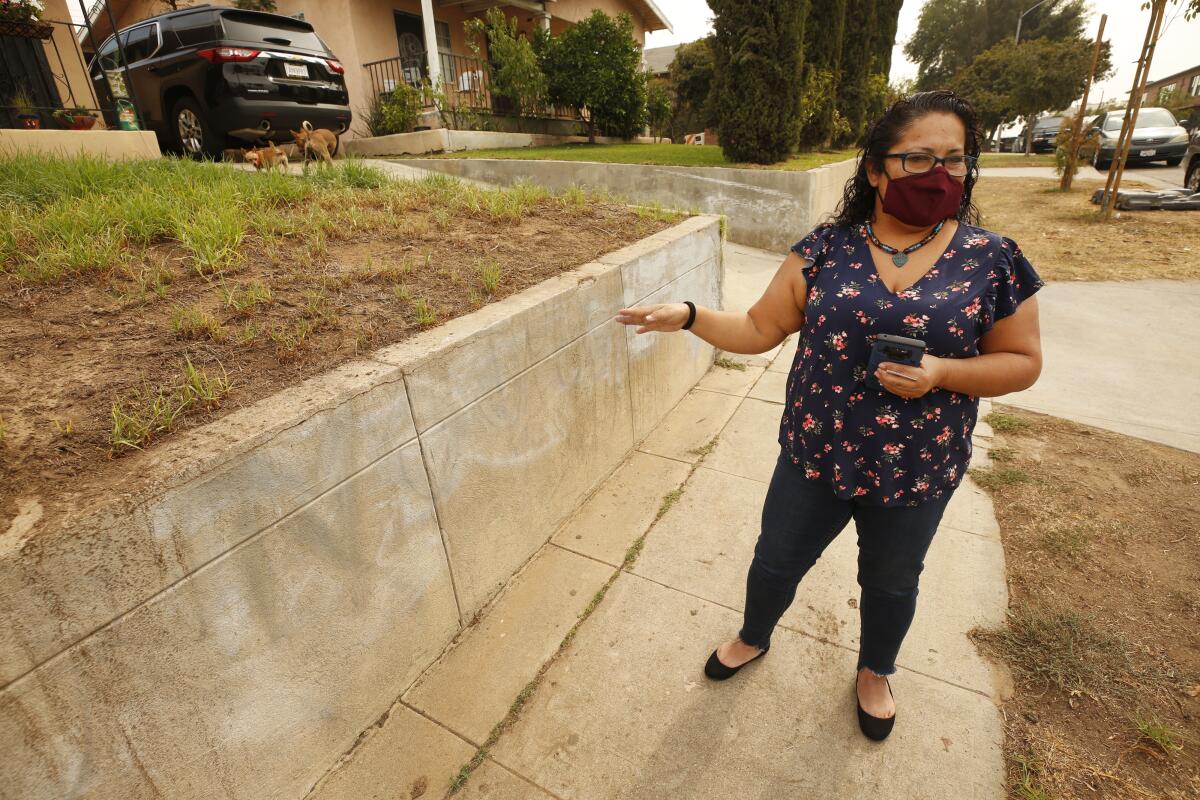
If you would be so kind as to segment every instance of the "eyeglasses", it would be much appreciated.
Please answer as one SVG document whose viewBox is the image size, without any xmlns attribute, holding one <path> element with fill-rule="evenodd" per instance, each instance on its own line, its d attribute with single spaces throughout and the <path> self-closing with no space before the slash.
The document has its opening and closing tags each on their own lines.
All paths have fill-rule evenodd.
<svg viewBox="0 0 1200 800">
<path fill-rule="evenodd" d="M 935 165 L 940 164 L 953 176 L 966 176 L 974 166 L 977 160 L 975 156 L 959 155 L 951 155 L 940 158 L 928 153 L 913 152 L 915 153 L 899 153 L 887 154 L 883 158 L 901 158 L 902 169 L 906 172 L 912 174 L 921 174 L 926 173 L 933 169 Z"/>
</svg>

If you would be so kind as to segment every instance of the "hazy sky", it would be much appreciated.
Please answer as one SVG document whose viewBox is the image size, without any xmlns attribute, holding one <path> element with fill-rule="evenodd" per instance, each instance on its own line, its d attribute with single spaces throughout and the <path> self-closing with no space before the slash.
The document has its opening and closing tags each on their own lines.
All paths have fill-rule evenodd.
<svg viewBox="0 0 1200 800">
<path fill-rule="evenodd" d="M 1094 37 L 1102 13 L 1109 14 L 1104 37 L 1113 45 L 1113 61 L 1117 68 L 1112 77 L 1096 86 L 1089 97 L 1089 102 L 1097 102 L 1102 98 L 1125 97 L 1129 90 L 1138 56 L 1144 39 L 1150 11 L 1141 11 L 1139 0 L 1088 0 L 1092 13 L 1087 29 L 1089 37 Z M 1174 0 L 1169 4 L 1149 78 L 1155 80 L 1200 64 L 1200 18 L 1185 22 L 1182 11 L 1183 4 Z M 712 14 L 705 0 L 654 0 L 671 22 L 675 31 L 651 33 L 647 38 L 647 48 L 696 40 L 710 31 Z M 905 0 L 901 12 L 891 75 L 893 80 L 916 76 L 916 66 L 907 61 L 902 52 L 903 44 L 915 31 L 920 9 L 926 0 Z M 1031 6 L 1037 0 L 1027 0 Z"/>
</svg>

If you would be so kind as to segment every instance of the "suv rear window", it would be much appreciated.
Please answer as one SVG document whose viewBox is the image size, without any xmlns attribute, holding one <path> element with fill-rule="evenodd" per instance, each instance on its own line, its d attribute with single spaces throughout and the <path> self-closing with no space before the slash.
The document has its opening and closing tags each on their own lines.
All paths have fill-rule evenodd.
<svg viewBox="0 0 1200 800">
<path fill-rule="evenodd" d="M 232 11 L 223 12 L 220 16 L 226 39 L 240 42 L 284 46 L 322 52 L 328 51 L 309 23 L 280 16 Z"/>
</svg>

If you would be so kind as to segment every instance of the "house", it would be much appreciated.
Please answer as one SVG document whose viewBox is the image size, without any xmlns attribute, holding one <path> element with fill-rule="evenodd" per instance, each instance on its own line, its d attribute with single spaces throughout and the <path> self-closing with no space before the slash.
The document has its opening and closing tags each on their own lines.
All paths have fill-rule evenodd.
<svg viewBox="0 0 1200 800">
<path fill-rule="evenodd" d="M 1200 63 L 1192 68 L 1176 73 L 1165 78 L 1147 83 L 1143 97 L 1143 105 L 1165 105 L 1172 109 L 1183 124 L 1190 123 L 1190 127 L 1200 126 Z"/>
<path fill-rule="evenodd" d="M 665 79 L 669 77 L 670 66 L 674 59 L 679 45 L 670 45 L 662 47 L 648 49 L 644 50 L 644 59 L 647 70 L 657 78 Z"/>
<path fill-rule="evenodd" d="M 345 78 L 356 118 L 363 119 L 374 97 L 395 88 L 401 80 L 415 86 L 428 78 L 435 86 L 440 82 L 450 102 L 483 111 L 503 114 L 502 98 L 492 98 L 486 88 L 487 64 L 468 47 L 463 22 L 482 17 L 488 8 L 500 7 L 509 18 L 516 17 L 520 31 L 530 36 L 539 27 L 557 34 L 599 9 L 612 16 L 623 12 L 631 14 L 636 38 L 643 45 L 648 32 L 671 29 L 669 21 L 653 0 L 508 0 L 502 3 L 485 0 L 276 0 L 276 13 L 300 17 L 309 22 L 345 66 Z M 109 5 L 120 29 L 168 9 L 163 0 L 110 0 Z M 96 11 L 93 24 L 98 40 L 111 33 L 106 14 Z M 221 0 L 213 5 L 232 5 Z"/>
</svg>

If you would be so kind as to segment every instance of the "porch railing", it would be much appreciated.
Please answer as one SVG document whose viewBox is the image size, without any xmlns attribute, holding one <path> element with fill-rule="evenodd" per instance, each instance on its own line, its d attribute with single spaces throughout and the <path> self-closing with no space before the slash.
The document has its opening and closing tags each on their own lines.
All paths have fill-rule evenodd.
<svg viewBox="0 0 1200 800">
<path fill-rule="evenodd" d="M 451 53 L 442 52 L 439 56 L 444 91 L 448 104 L 455 109 L 497 114 L 515 114 L 516 110 L 506 97 L 492 95 L 488 65 L 483 59 Z M 376 97 L 389 93 L 402 83 L 420 89 L 428 76 L 426 56 L 422 54 L 418 56 L 403 56 L 375 61 L 363 65 L 368 72 L 372 93 Z M 577 121 L 578 116 L 572 108 L 552 106 L 536 116 Z"/>
<path fill-rule="evenodd" d="M 100 119 L 94 124 L 102 128 L 104 122 L 116 124 L 115 110 L 106 100 L 98 97 L 78 42 L 87 34 L 88 24 L 53 20 L 43 20 L 27 25 L 18 34 L 0 27 L 0 127 L 25 127 L 24 120 L 17 117 L 36 118 L 42 128 L 69 126 L 70 118 L 56 118 L 54 112 L 63 109 L 84 109 Z M 20 107 L 11 104 L 18 93 L 26 95 L 27 104 Z"/>
</svg>

